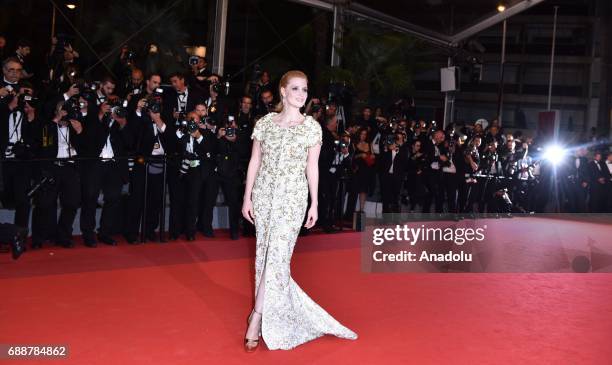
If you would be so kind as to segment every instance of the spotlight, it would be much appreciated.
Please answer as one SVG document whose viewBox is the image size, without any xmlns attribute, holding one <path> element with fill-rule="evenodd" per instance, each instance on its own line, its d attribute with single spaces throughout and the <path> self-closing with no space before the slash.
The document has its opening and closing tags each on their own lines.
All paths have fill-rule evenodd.
<svg viewBox="0 0 612 365">
<path fill-rule="evenodd" d="M 497 7 L 497 11 L 500 12 L 500 13 L 505 11 L 506 9 L 506 7 L 504 3 L 499 3 Z"/>
<path fill-rule="evenodd" d="M 68 9 L 73 10 L 76 8 L 76 4 L 72 3 L 67 3 L 66 6 Z"/>
<path fill-rule="evenodd" d="M 560 164 L 565 156 L 566 152 L 561 146 L 556 144 L 553 144 L 546 147 L 543 152 L 543 159 L 549 161 L 554 167 Z"/>
</svg>

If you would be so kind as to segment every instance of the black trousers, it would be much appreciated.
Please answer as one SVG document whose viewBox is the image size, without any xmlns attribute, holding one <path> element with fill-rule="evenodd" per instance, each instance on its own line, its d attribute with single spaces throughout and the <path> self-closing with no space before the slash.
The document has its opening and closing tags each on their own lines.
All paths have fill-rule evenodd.
<svg viewBox="0 0 612 365">
<path fill-rule="evenodd" d="M 442 172 L 442 182 L 445 196 L 449 213 L 458 213 L 458 204 L 459 182 L 459 178 L 457 173 L 452 173 Z"/>
<path fill-rule="evenodd" d="M 37 193 L 34 200 L 35 204 L 32 216 L 32 239 L 33 243 L 41 243 L 48 239 L 54 239 L 59 242 L 70 240 L 72 236 L 73 225 L 77 210 L 81 202 L 81 175 L 76 163 L 67 163 L 63 166 L 51 165 L 45 169 L 49 171 L 49 176 L 55 180 L 54 184 L 45 185 Z M 59 219 L 57 217 L 57 206 L 58 196 L 61 208 Z"/>
<path fill-rule="evenodd" d="M 170 230 L 171 237 L 177 237 L 181 234 L 194 235 L 196 231 L 196 222 L 198 215 L 202 185 L 205 179 L 201 167 L 194 167 L 189 169 L 187 173 L 178 172 L 178 175 L 173 178 L 173 188 L 171 188 Z"/>
<path fill-rule="evenodd" d="M 382 199 L 382 213 L 400 213 L 400 208 L 399 202 L 401 187 L 404 180 L 387 172 L 383 172 L 380 176 Z"/>
<path fill-rule="evenodd" d="M 137 235 L 140 230 L 141 222 L 144 218 L 145 224 L 144 230 L 148 234 L 152 233 L 157 229 L 160 224 L 160 215 L 165 199 L 162 195 L 164 181 L 163 180 L 163 172 L 157 173 L 147 173 L 145 165 L 136 164 L 131 174 L 130 189 L 130 194 L 128 199 L 127 216 L 127 225 L 125 231 L 125 235 Z M 145 198 L 145 179 L 146 177 L 147 194 Z M 145 199 L 146 199 L 146 211 L 143 211 Z"/>
<path fill-rule="evenodd" d="M 318 212 L 320 225 L 325 228 L 330 228 L 333 224 L 334 195 L 336 187 L 336 180 L 333 175 L 328 172 L 322 171 L 321 170 L 318 189 Z"/>
<path fill-rule="evenodd" d="M 2 203 L 6 207 L 15 209 L 14 224 L 27 229 L 29 227 L 30 199 L 26 196 L 31 186 L 32 170 L 30 162 L 14 160 L 2 163 L 3 182 Z"/>
<path fill-rule="evenodd" d="M 441 170 L 431 170 L 426 173 L 426 184 L 428 188 L 428 191 L 423 200 L 423 213 L 429 213 L 430 211 L 432 200 L 435 204 L 435 213 L 443 213 L 444 193 L 444 187 L 442 181 L 442 174 Z"/>
<path fill-rule="evenodd" d="M 104 202 L 100 221 L 99 230 L 99 234 L 110 236 L 117 230 L 115 227 L 116 218 L 120 214 L 121 200 L 121 191 L 123 183 L 118 165 L 116 161 L 95 161 L 84 170 L 83 187 L 83 202 L 81 210 L 80 225 L 84 238 L 89 237 L 94 237 L 94 232 L 96 225 L 96 211 L 98 198 L 101 190 L 104 197 Z"/>
<path fill-rule="evenodd" d="M 607 197 L 607 193 L 606 189 L 608 185 L 605 183 L 601 183 L 597 181 L 593 181 L 590 186 L 589 209 L 590 213 L 604 213 L 606 210 Z"/>
<path fill-rule="evenodd" d="M 574 179 L 569 179 L 569 177 L 564 185 L 563 193 L 566 197 L 566 202 L 567 202 L 565 210 L 566 212 L 575 213 L 582 213 L 587 212 L 587 202 L 589 190 L 588 187 L 583 187 L 580 180 Z"/>
</svg>

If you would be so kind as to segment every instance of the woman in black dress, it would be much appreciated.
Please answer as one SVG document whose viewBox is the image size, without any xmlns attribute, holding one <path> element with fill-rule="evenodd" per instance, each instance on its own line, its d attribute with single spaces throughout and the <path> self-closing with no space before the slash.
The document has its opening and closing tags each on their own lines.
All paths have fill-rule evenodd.
<svg viewBox="0 0 612 365">
<path fill-rule="evenodd" d="M 371 145 L 368 136 L 368 132 L 366 128 L 360 128 L 357 135 L 357 140 L 354 146 L 355 153 L 353 158 L 354 168 L 354 176 L 352 182 L 352 186 L 353 192 L 359 194 L 359 211 L 362 212 L 364 211 L 369 184 L 375 172 L 375 155 L 373 154 Z"/>
</svg>

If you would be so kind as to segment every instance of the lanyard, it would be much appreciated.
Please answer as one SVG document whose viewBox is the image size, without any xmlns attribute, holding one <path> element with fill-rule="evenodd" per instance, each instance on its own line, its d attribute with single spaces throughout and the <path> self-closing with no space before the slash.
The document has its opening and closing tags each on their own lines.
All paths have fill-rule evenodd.
<svg viewBox="0 0 612 365">
<path fill-rule="evenodd" d="M 18 129 L 20 131 L 21 122 L 23 121 L 23 113 L 16 111 L 10 114 L 13 116 L 13 123 L 14 121 L 13 130 L 9 137 L 9 142 L 16 134 L 18 142 L 21 138 L 21 133 L 18 133 Z M 19 113 L 18 121 L 17 119 L 17 113 Z"/>
</svg>

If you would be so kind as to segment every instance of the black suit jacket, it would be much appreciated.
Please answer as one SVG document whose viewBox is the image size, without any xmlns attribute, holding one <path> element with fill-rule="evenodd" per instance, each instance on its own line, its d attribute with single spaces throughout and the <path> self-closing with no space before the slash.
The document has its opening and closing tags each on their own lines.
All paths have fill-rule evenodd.
<svg viewBox="0 0 612 365">
<path fill-rule="evenodd" d="M 10 136 L 13 131 L 9 129 L 9 118 L 12 112 L 6 103 L 0 103 L 0 156 L 4 158 L 4 153 L 7 147 Z M 27 117 L 22 110 L 22 119 L 19 127 L 20 129 L 20 135 L 24 143 L 31 146 L 34 150 L 36 142 L 34 136 L 36 132 L 36 127 L 39 122 L 35 119 L 28 123 Z"/>
<path fill-rule="evenodd" d="M 183 159 L 187 158 L 190 159 L 196 158 L 200 160 L 200 170 L 205 177 L 212 175 L 216 172 L 216 167 L 217 141 L 216 137 L 209 129 L 199 129 L 204 139 L 198 143 L 195 139 L 193 145 L 193 154 L 196 156 L 190 156 L 187 150 L 187 146 L 190 140 L 190 134 L 184 134 L 179 138 L 177 140 L 177 151 L 179 156 Z"/>
<path fill-rule="evenodd" d="M 133 142 L 130 128 L 126 126 L 122 128 L 116 120 L 109 126 L 107 119 L 99 120 L 97 115 L 89 114 L 84 126 L 84 137 L 86 141 L 86 148 L 84 151 L 84 156 L 96 158 L 100 155 L 107 141 L 107 137 L 110 136 L 110 142 L 114 156 L 118 163 L 122 179 L 127 182 L 129 172 L 127 158 L 120 158 L 129 156 L 130 147 Z"/>
<path fill-rule="evenodd" d="M 334 161 L 335 155 L 335 139 L 331 131 L 323 126 L 322 129 L 322 144 L 319 157 L 319 168 L 321 177 L 326 177 L 329 173 L 329 169 Z"/>
<path fill-rule="evenodd" d="M 393 161 L 393 171 L 392 178 L 402 181 L 406 175 L 408 167 L 409 161 L 408 163 L 409 157 L 406 149 L 400 148 L 396 154 L 396 155 L 392 162 L 392 151 L 388 151 L 384 152 L 380 155 L 380 160 L 379 165 L 380 171 L 383 175 L 388 174 L 388 171 L 390 168 Z"/>
</svg>

